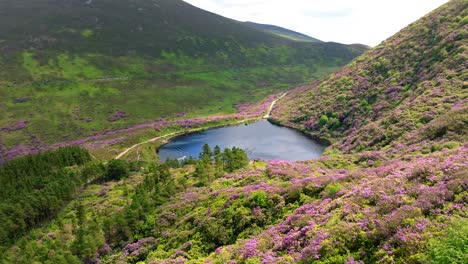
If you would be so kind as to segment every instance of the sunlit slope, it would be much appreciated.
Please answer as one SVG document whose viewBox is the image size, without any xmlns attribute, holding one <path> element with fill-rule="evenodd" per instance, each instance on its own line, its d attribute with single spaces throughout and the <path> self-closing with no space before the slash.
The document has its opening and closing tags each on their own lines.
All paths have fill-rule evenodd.
<svg viewBox="0 0 468 264">
<path fill-rule="evenodd" d="M 0 111 L 5 114 L 0 117 L 1 140 L 6 148 L 25 143 L 30 146 L 72 139 L 163 117 L 170 117 L 182 112 L 193 116 L 230 113 L 236 111 L 234 105 L 239 102 L 260 100 L 270 94 L 323 76 L 348 62 L 363 52 L 359 48 L 334 43 L 299 43 L 255 29 L 241 23 L 200 9 L 179 0 L 67 0 L 8 0 L 0 2 L 0 97 Z"/>
</svg>

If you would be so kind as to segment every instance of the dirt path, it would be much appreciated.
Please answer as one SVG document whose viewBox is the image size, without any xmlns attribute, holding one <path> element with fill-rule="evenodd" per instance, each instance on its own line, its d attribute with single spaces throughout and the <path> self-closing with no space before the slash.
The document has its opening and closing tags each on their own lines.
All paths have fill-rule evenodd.
<svg viewBox="0 0 468 264">
<path fill-rule="evenodd" d="M 144 144 L 151 143 L 164 138 L 176 136 L 188 133 L 198 132 L 199 131 L 205 130 L 208 128 L 195 128 L 193 129 L 178 131 L 159 136 L 146 141 L 135 144 L 128 148 L 124 150 L 124 151 L 117 155 L 115 159 L 119 159 L 126 155 L 128 152 L 135 148 Z M 272 110 L 277 101 L 286 96 L 287 92 L 280 97 L 273 101 L 270 106 L 266 115 L 262 117 L 264 119 L 265 119 L 269 118 Z M 261 118 L 249 118 L 227 124 L 228 125 L 233 125 L 261 119 Z"/>
<path fill-rule="evenodd" d="M 282 99 L 284 97 L 288 94 L 286 91 L 283 95 L 272 102 L 269 109 L 267 113 L 263 118 L 267 119 L 271 117 L 270 116 L 274 106 L 278 100 Z"/>
</svg>

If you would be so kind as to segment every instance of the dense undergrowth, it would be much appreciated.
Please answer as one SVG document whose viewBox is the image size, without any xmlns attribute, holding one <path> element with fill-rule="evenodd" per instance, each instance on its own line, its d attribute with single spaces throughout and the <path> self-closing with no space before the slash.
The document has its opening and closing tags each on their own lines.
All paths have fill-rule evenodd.
<svg viewBox="0 0 468 264">
<path fill-rule="evenodd" d="M 301 88 L 291 92 L 279 105 L 274 118 L 281 123 L 301 129 L 315 136 L 336 142 L 335 146 L 346 152 L 357 152 L 365 150 L 378 150 L 387 149 L 399 152 L 398 145 L 418 144 L 429 152 L 434 141 L 466 141 L 467 95 L 465 85 L 466 73 L 466 26 L 467 6 L 465 1 L 452 1 L 448 4 L 409 26 L 377 47 L 366 53 L 341 70 L 332 75 L 323 82 Z"/>
<path fill-rule="evenodd" d="M 453 0 L 402 31 L 320 84 L 298 88 L 279 101 L 273 113 L 273 120 L 334 142 L 319 160 L 301 162 L 273 161 L 248 162 L 243 151 L 236 149 L 224 151 L 205 148 L 198 161 L 190 160 L 184 165 L 172 160 L 164 164 L 153 164 L 152 159 L 129 164 L 124 161 L 111 161 L 98 173 L 104 182 L 90 184 L 52 220 L 40 227 L 31 229 L 6 247 L 0 259 L 4 263 L 199 263 L 256 263 L 467 263 L 468 232 L 467 228 L 468 164 L 466 93 L 464 86 L 466 71 L 466 45 L 463 41 L 466 31 L 466 1 Z M 82 170 L 80 165 L 72 170 Z"/>
<path fill-rule="evenodd" d="M 14 160 L 0 166 L 0 183 L 2 187 L 0 194 L 1 203 L 0 204 L 0 235 L 1 247 L 22 236 L 25 231 L 53 218 L 74 195 L 78 188 L 89 179 L 85 177 L 70 168 L 71 166 L 82 165 L 90 161 L 91 158 L 88 152 L 77 147 L 71 147 L 57 150 L 53 152 L 47 152 L 32 156 L 28 156 Z"/>
<path fill-rule="evenodd" d="M 36 261 L 47 263 L 78 263 L 82 262 L 122 263 L 222 263 L 354 263 L 465 263 L 467 256 L 464 250 L 468 241 L 467 228 L 460 228 L 466 221 L 466 180 L 467 154 L 466 146 L 451 150 L 447 149 L 420 156 L 409 156 L 391 160 L 370 158 L 365 155 L 343 155 L 333 151 L 317 161 L 297 163 L 283 161 L 257 162 L 229 175 L 228 161 L 242 161 L 246 158 L 235 159 L 229 151 L 220 154 L 216 151 L 181 166 L 172 161 L 162 165 L 147 165 L 129 178 L 91 185 L 46 226 L 31 231 L 2 255 L 5 263 L 29 263 Z M 247 163 L 235 163 L 239 169 Z"/>
<path fill-rule="evenodd" d="M 8 263 L 30 263 L 36 261 L 50 263 L 66 263 L 95 262 L 98 249 L 111 248 L 121 249 L 127 242 L 140 237 L 144 237 L 154 232 L 157 224 L 154 220 L 164 221 L 165 214 L 157 215 L 159 207 L 177 193 L 194 186 L 199 187 L 207 186 L 226 172 L 232 172 L 246 166 L 249 162 L 246 154 L 243 150 L 236 148 L 221 150 L 217 147 L 212 152 L 209 147 L 205 146 L 199 160 L 190 159 L 181 164 L 174 159 L 162 164 L 144 163 L 145 167 L 138 167 L 143 164 L 132 163 L 122 160 L 112 160 L 105 164 L 92 161 L 87 151 L 76 147 L 70 147 L 17 159 L 2 165 L 0 179 L 10 188 L 2 194 L 1 213 L 2 226 L 1 241 L 2 256 L 0 261 Z M 80 193 L 79 189 L 84 186 L 89 190 L 99 186 L 104 187 L 127 178 L 133 173 L 132 183 L 118 182 L 125 190 L 112 201 L 122 208 L 112 207 L 96 208 L 94 201 L 108 198 L 104 188 L 94 198 L 93 203 L 86 201 L 87 191 Z M 54 218 L 45 229 L 58 229 L 53 233 L 49 233 L 47 237 L 56 241 L 42 245 L 31 243 L 36 237 L 40 236 L 41 228 L 34 230 L 38 225 Z M 72 198 L 76 198 L 72 203 L 63 208 Z M 188 166 L 194 168 L 187 170 L 178 168 Z M 17 245 L 5 251 L 13 242 Z M 156 214 L 150 215 L 153 210 Z"/>
</svg>

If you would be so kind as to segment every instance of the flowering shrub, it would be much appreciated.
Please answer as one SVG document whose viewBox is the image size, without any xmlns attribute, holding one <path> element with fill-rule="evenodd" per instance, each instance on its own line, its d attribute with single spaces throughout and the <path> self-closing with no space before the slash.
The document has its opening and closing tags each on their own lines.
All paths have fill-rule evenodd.
<svg viewBox="0 0 468 264">
<path fill-rule="evenodd" d="M 91 188 L 81 197 L 92 200 L 88 202 L 86 213 L 82 206 L 69 207 L 50 231 L 47 226 L 5 250 L 0 261 L 26 263 L 41 262 L 45 259 L 92 262 L 89 256 L 96 256 L 96 262 L 107 263 L 217 263 L 390 263 L 466 263 L 468 180 L 468 145 L 466 141 L 466 97 L 463 80 L 466 64 L 463 30 L 466 26 L 467 2 L 460 0 L 453 0 L 364 55 L 320 84 L 300 87 L 281 100 L 273 116 L 284 124 L 295 127 L 319 137 L 327 137 L 332 144 L 320 159 L 306 162 L 291 162 L 278 160 L 251 162 L 243 159 L 242 165 L 225 168 L 228 162 L 212 158 L 211 150 L 206 148 L 200 162 L 183 167 L 142 163 L 141 174 L 119 183 L 110 192 L 105 185 L 99 193 Z M 127 132 L 142 128 L 193 127 L 209 120 L 221 120 L 226 116 L 169 121 L 157 120 L 120 131 Z M 264 113 L 273 97 L 255 106 L 237 105 L 239 113 L 230 117 L 239 119 Z M 5 224 L 14 233 L 16 226 L 12 220 Z M 107 208 L 109 198 L 115 200 L 112 209 Z M 26 215 L 19 210 L 17 216 Z M 7 207 L 3 214 L 9 216 Z M 17 152 L 29 150 L 17 148 Z M 94 141 L 102 138 L 97 134 Z"/>
<path fill-rule="evenodd" d="M 5 131 L 5 132 L 9 132 L 13 131 L 22 130 L 26 128 L 29 121 L 27 120 L 21 120 L 23 121 L 18 121 L 14 124 L 9 126 L 1 127 L 0 128 L 0 132 Z"/>
<path fill-rule="evenodd" d="M 108 118 L 109 123 L 110 122 L 114 122 L 124 118 L 127 117 L 127 113 L 121 110 L 117 110 L 113 115 Z"/>
<path fill-rule="evenodd" d="M 461 113 L 461 108 L 466 114 L 466 95 L 464 91 L 464 73 L 466 69 L 466 45 L 459 36 L 466 26 L 460 18 L 466 15 L 464 1 L 457 0 L 423 18 L 358 58 L 324 81 L 295 89 L 279 102 L 271 117 L 281 124 L 301 129 L 317 137 L 326 139 L 334 143 L 334 147 L 348 153 L 366 150 L 379 150 L 396 142 L 421 141 L 427 138 L 432 140 L 450 137 L 459 141 L 463 139 L 466 116 Z"/>
<path fill-rule="evenodd" d="M 466 213 L 459 207 L 454 208 L 452 204 L 456 196 L 464 193 L 466 195 L 468 180 L 459 174 L 462 164 L 467 165 L 466 158 L 468 149 L 460 148 L 450 154 L 440 153 L 432 157 L 423 157 L 410 162 L 398 162 L 392 161 L 376 169 L 358 169 L 359 178 L 354 178 L 355 173 L 352 169 L 346 173 L 343 184 L 343 190 L 330 199 L 317 199 L 300 207 L 283 221 L 257 236 L 257 247 L 256 256 L 276 258 L 280 256 L 291 256 L 297 262 L 309 263 L 313 261 L 341 261 L 349 263 L 365 263 L 376 262 L 385 263 L 394 261 L 399 262 L 410 259 L 422 261 L 425 257 L 424 253 L 427 248 L 427 243 L 434 233 L 444 229 L 444 225 L 439 219 L 449 219 L 454 215 L 466 217 Z M 443 173 L 444 177 L 439 177 L 432 179 L 437 183 L 431 187 L 423 178 L 415 179 L 413 175 L 417 171 L 429 165 L 433 173 Z M 460 181 L 464 181 L 465 187 L 453 192 L 448 186 Z M 231 252 L 230 258 L 241 259 L 234 250 L 227 250 Z M 447 173 L 446 163 L 450 163 L 449 168 L 457 170 Z M 434 167 L 434 159 L 442 161 Z M 318 177 L 311 181 L 319 181 Z M 346 186 L 352 186 L 349 190 Z"/>
<path fill-rule="evenodd" d="M 238 113 L 224 116 L 214 116 L 167 121 L 163 118 L 150 122 L 146 122 L 126 128 L 98 133 L 92 136 L 70 141 L 56 143 L 51 145 L 44 145 L 40 142 L 32 142 L 36 143 L 30 146 L 22 145 L 3 150 L 3 155 L 0 156 L 0 162 L 11 159 L 15 157 L 30 154 L 35 154 L 44 151 L 69 146 L 79 146 L 83 145 L 90 149 L 99 149 L 117 144 L 126 140 L 129 135 L 143 129 L 151 128 L 157 131 L 161 131 L 165 128 L 180 129 L 185 129 L 194 128 L 206 123 L 227 120 L 239 120 L 263 116 L 269 108 L 272 101 L 279 97 L 279 95 L 271 95 L 266 99 L 257 103 L 246 103 L 237 105 Z M 24 120 L 16 122 L 16 124 L 4 127 L 0 127 L 0 133 L 26 129 L 28 121 Z M 110 122 L 115 122 L 127 116 L 124 111 L 119 110 L 107 119 Z M 178 117 L 184 116 L 184 113 L 179 113 Z"/>
</svg>

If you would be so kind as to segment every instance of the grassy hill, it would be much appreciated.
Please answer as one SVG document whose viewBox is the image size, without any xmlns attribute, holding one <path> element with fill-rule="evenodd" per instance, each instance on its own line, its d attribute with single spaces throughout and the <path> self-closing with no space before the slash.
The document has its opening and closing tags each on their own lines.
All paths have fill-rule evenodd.
<svg viewBox="0 0 468 264">
<path fill-rule="evenodd" d="M 0 2 L 0 97 L 5 98 L 0 103 L 0 111 L 5 114 L 0 117 L 0 130 L 3 149 L 22 144 L 33 146 L 74 139 L 163 117 L 174 117 L 182 112 L 187 116 L 233 113 L 237 102 L 257 101 L 272 93 L 321 77 L 341 66 L 360 54 L 362 50 L 356 47 L 329 43 L 298 43 L 255 29 L 243 24 L 197 8 L 179 0 L 102 0 L 98 1 L 78 0 L 61 1 L 57 0 L 9 0 Z"/>
<path fill-rule="evenodd" d="M 321 42 L 321 41 L 317 39 L 301 33 L 291 30 L 273 25 L 255 23 L 253 22 L 246 22 L 244 23 L 250 26 L 279 36 L 289 39 L 297 41 L 306 42 Z"/>
<path fill-rule="evenodd" d="M 468 225 L 466 210 L 468 201 L 467 158 L 467 94 L 464 88 L 466 73 L 466 44 L 463 40 L 467 23 L 467 3 L 463 0 L 452 0 L 357 59 L 339 72 L 321 82 L 296 89 L 280 100 L 273 119 L 317 137 L 327 139 L 333 143 L 318 160 L 300 162 L 274 161 L 248 162 L 242 150 L 212 151 L 205 147 L 200 160 L 181 165 L 174 161 L 160 165 L 158 160 L 135 161 L 115 160 L 105 163 L 92 159 L 88 152 L 75 147 L 62 149 L 12 161 L 0 168 L 0 180 L 6 188 L 1 188 L 0 217 L 0 263 L 239 263 L 428 263 L 432 264 L 467 263 Z"/>
<path fill-rule="evenodd" d="M 338 148 L 347 152 L 357 152 L 365 150 L 391 149 L 403 142 L 420 143 L 427 140 L 427 148 L 434 140 L 449 141 L 466 141 L 466 102 L 467 98 L 465 78 L 467 61 L 465 35 L 467 23 L 467 4 L 463 1 L 451 1 L 449 5 L 444 6 L 404 29 L 378 46 L 356 59 L 350 64 L 321 82 L 299 88 L 290 93 L 278 106 L 273 117 L 283 124 L 299 128 L 311 135 L 331 141 Z"/>
</svg>

